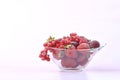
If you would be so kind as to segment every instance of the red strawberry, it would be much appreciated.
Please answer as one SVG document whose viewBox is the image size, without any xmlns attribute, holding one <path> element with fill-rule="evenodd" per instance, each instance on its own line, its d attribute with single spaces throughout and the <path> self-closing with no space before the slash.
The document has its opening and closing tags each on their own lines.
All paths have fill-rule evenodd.
<svg viewBox="0 0 120 80">
<path fill-rule="evenodd" d="M 90 49 L 90 47 L 88 43 L 82 43 L 78 45 L 77 49 Z"/>
<path fill-rule="evenodd" d="M 69 68 L 73 68 L 77 67 L 77 63 L 74 59 L 66 58 L 61 60 L 61 65 L 64 67 Z"/>
</svg>

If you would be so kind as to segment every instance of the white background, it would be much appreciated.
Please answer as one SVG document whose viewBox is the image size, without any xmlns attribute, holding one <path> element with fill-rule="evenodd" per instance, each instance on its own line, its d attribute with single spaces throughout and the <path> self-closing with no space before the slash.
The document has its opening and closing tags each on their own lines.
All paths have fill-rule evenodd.
<svg viewBox="0 0 120 80">
<path fill-rule="evenodd" d="M 65 35 L 69 35 L 69 33 L 74 32 L 75 32 L 90 39 L 95 39 L 100 41 L 103 46 L 105 42 L 108 45 L 106 46 L 99 52 L 98 53 L 87 67 L 86 69 L 91 70 L 120 70 L 120 50 L 119 52 L 120 44 L 120 35 L 119 37 L 120 31 L 120 0 L 0 0 L 0 70 L 13 71 L 21 71 L 25 69 L 27 71 L 36 71 L 38 72 L 47 68 L 48 71 L 54 71 L 54 69 L 58 70 L 57 66 L 56 66 L 51 62 L 41 61 L 38 56 L 40 52 L 43 48 L 43 42 L 51 35 L 57 37 L 55 38 L 61 37 Z"/>
</svg>

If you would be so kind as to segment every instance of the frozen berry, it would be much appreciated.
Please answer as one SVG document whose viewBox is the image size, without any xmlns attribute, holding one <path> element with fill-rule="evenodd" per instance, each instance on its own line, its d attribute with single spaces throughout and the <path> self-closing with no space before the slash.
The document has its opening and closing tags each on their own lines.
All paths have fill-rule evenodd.
<svg viewBox="0 0 120 80">
<path fill-rule="evenodd" d="M 70 36 L 76 36 L 78 34 L 74 33 L 70 33 Z"/>
<path fill-rule="evenodd" d="M 100 43 L 98 41 L 94 40 L 90 42 L 91 49 L 92 48 L 96 48 L 100 47 Z"/>
<path fill-rule="evenodd" d="M 78 54 L 77 56 L 76 51 L 75 49 L 70 49 L 66 50 L 66 51 L 65 55 L 70 58 L 77 58 Z"/>
<path fill-rule="evenodd" d="M 85 43 L 82 43 L 78 45 L 77 49 L 90 49 L 90 48 L 89 44 Z"/>
<path fill-rule="evenodd" d="M 44 43 L 43 46 L 46 47 L 49 45 L 46 43 Z"/>
<path fill-rule="evenodd" d="M 77 65 L 77 63 L 74 59 L 66 58 L 61 60 L 61 64 L 63 67 L 70 68 L 75 68 Z"/>
</svg>

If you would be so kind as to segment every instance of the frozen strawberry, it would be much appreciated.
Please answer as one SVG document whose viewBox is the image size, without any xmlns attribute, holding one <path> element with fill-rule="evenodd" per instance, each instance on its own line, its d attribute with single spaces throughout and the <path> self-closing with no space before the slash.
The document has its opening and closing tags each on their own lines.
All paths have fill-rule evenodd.
<svg viewBox="0 0 120 80">
<path fill-rule="evenodd" d="M 97 48 L 101 45 L 100 44 L 98 41 L 94 40 L 90 42 L 91 49 L 92 48 Z"/>
<path fill-rule="evenodd" d="M 77 63 L 74 59 L 66 58 L 61 60 L 61 65 L 64 67 L 69 68 L 73 68 L 77 67 Z"/>
<path fill-rule="evenodd" d="M 88 43 L 82 43 L 78 45 L 77 49 L 90 49 L 90 47 Z"/>
<path fill-rule="evenodd" d="M 65 55 L 70 58 L 77 58 L 78 54 L 77 54 L 75 49 L 67 49 Z"/>
</svg>

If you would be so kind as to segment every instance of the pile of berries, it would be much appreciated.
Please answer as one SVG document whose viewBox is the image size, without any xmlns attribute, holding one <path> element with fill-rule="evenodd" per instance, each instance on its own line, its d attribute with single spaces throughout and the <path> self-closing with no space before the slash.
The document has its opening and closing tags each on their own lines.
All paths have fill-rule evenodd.
<svg viewBox="0 0 120 80">
<path fill-rule="evenodd" d="M 90 58 L 89 50 L 93 49 L 98 48 L 100 47 L 100 43 L 96 40 L 90 40 L 84 37 L 85 36 L 80 36 L 75 33 L 70 33 L 70 35 L 68 36 L 64 36 L 63 38 L 55 39 L 55 38 L 50 36 L 47 40 L 43 45 L 44 45 L 44 50 L 41 51 L 39 57 L 43 60 L 51 61 L 50 60 L 50 58 L 48 54 L 47 55 L 48 51 L 52 52 L 53 57 L 57 60 L 61 60 L 61 65 L 64 67 L 71 67 L 73 68 L 78 66 L 79 65 L 85 65 L 88 61 L 89 56 Z"/>
</svg>

